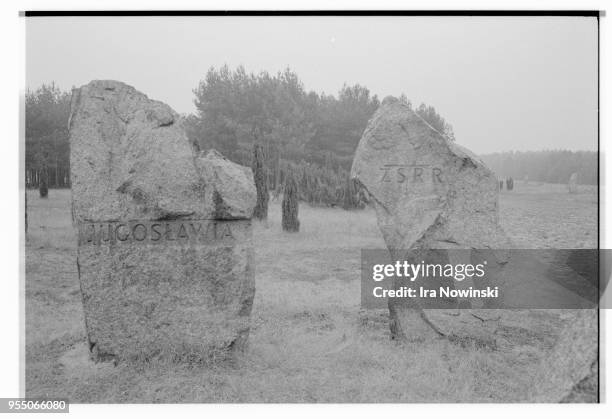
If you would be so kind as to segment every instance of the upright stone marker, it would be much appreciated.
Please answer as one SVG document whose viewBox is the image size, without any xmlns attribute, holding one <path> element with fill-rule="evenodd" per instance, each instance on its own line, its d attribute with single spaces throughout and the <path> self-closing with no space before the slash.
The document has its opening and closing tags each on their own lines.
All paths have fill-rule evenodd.
<svg viewBox="0 0 612 419">
<path fill-rule="evenodd" d="M 166 354 L 175 358 L 206 358 L 212 352 L 243 347 L 249 333 L 249 320 L 255 289 L 254 281 L 251 218 L 256 195 L 251 169 L 234 164 L 213 151 L 205 155 L 197 155 L 187 138 L 178 115 L 167 105 L 150 99 L 130 86 L 114 81 L 94 81 L 73 91 L 70 120 L 72 203 L 73 220 L 78 230 L 78 267 L 89 345 L 95 359 L 146 357 Z"/>
<path fill-rule="evenodd" d="M 369 122 L 359 143 L 351 170 L 351 177 L 360 182 L 373 198 L 380 228 L 388 247 L 392 249 L 410 249 L 417 244 L 421 247 L 443 243 L 456 243 L 458 248 L 487 246 L 497 248 L 506 248 L 510 243 L 498 223 L 498 186 L 496 177 L 479 158 L 463 147 L 449 141 L 406 105 L 391 97 L 387 97 Z"/>
<path fill-rule="evenodd" d="M 359 143 L 351 170 L 351 177 L 357 180 L 369 193 L 375 206 L 379 226 L 392 257 L 402 257 L 399 252 L 412 249 L 507 249 L 511 244 L 498 223 L 498 201 L 499 185 L 496 177 L 479 158 L 466 149 L 450 141 L 431 126 L 409 107 L 392 97 L 388 97 L 370 120 Z M 430 328 L 431 320 L 419 307 L 411 306 L 403 300 L 389 300 L 392 333 L 398 337 L 418 338 L 440 334 L 439 327 Z"/>
<path fill-rule="evenodd" d="M 434 249 L 443 251 L 433 253 L 449 258 L 477 258 L 485 248 L 489 257 L 487 269 L 493 280 L 499 279 L 509 297 L 502 306 L 512 308 L 533 297 L 524 291 L 539 290 L 534 284 L 542 285 L 545 297 L 566 302 L 569 307 L 591 307 L 546 276 L 547 266 L 535 259 L 511 257 L 513 245 L 498 223 L 498 180 L 480 159 L 464 148 L 450 141 L 409 108 L 393 97 L 385 99 L 366 127 L 354 157 L 351 175 L 368 192 L 376 210 L 378 223 L 393 260 L 421 251 L 425 254 Z M 391 333 L 396 338 L 421 339 L 434 337 L 467 338 L 497 347 L 495 332 L 504 310 L 478 310 L 478 316 L 470 316 L 470 310 L 445 310 L 441 309 L 425 310 L 419 299 L 389 298 Z M 541 386 L 549 371 L 555 371 L 555 377 L 543 392 L 537 391 L 534 400 L 558 401 L 572 391 L 572 386 L 585 379 L 591 382 L 596 375 L 597 333 L 596 310 L 574 310 L 576 318 L 567 325 L 549 360 L 544 362 L 535 380 L 535 387 Z M 405 284 L 401 279 L 394 284 L 396 289 Z M 521 283 L 530 285 L 520 290 Z M 457 261 L 448 259 L 454 266 Z"/>
<path fill-rule="evenodd" d="M 574 172 L 570 177 L 568 184 L 568 189 L 570 194 L 576 194 L 578 191 L 577 180 L 578 182 L 578 173 Z"/>
</svg>

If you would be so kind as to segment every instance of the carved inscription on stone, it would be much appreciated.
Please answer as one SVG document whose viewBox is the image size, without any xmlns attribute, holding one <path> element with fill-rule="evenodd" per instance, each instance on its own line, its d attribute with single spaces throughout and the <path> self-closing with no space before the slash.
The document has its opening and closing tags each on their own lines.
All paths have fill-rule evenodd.
<svg viewBox="0 0 612 419">
<path fill-rule="evenodd" d="M 187 136 L 179 115 L 169 107 L 120 82 L 105 80 L 92 82 L 73 91 L 70 120 L 70 154 L 73 221 L 78 232 L 77 266 L 89 347 L 93 358 L 97 360 L 151 359 L 165 357 L 172 362 L 209 360 L 224 352 L 244 349 L 248 338 L 251 312 L 255 292 L 254 259 L 251 218 L 257 195 L 251 169 L 231 162 L 216 151 L 196 152 Z"/>
<path fill-rule="evenodd" d="M 235 241 L 243 239 L 243 228 L 238 228 L 238 223 L 250 225 L 250 221 L 246 220 L 226 221 L 206 219 L 202 220 L 180 220 L 164 221 L 136 220 L 125 222 L 115 222 L 79 223 L 79 246 L 92 245 L 96 246 L 130 244 L 161 244 L 167 245 L 178 244 L 208 244 L 212 245 L 225 243 L 230 244 Z"/>
<path fill-rule="evenodd" d="M 429 165 L 386 164 L 380 168 L 381 174 L 380 182 L 395 182 L 400 184 L 408 182 L 415 183 L 428 183 L 441 184 L 445 182 L 442 169 L 437 167 L 433 167 Z"/>
</svg>

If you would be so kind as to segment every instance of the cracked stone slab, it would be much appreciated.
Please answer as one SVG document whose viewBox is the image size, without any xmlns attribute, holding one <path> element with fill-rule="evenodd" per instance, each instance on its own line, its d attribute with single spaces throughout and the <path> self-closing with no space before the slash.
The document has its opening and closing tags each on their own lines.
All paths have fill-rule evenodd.
<svg viewBox="0 0 612 419">
<path fill-rule="evenodd" d="M 382 103 L 369 122 L 358 145 L 350 174 L 367 191 L 376 210 L 378 224 L 393 260 L 405 258 L 416 253 L 413 263 L 422 261 L 418 251 L 430 258 L 432 249 L 438 249 L 444 263 L 468 263 L 488 253 L 487 275 L 493 285 L 504 284 L 504 307 L 520 307 L 526 298 L 542 298 L 537 292 L 548 297 L 551 308 L 563 306 L 558 301 L 574 301 L 576 307 L 591 307 L 592 303 L 573 294 L 552 280 L 554 276 L 549 266 L 528 256 L 512 257 L 515 248 L 499 224 L 498 184 L 495 174 L 473 153 L 451 141 L 433 128 L 408 106 L 389 96 Z M 390 325 L 393 338 L 414 340 L 433 339 L 443 337 L 496 349 L 509 343 L 496 334 L 507 310 L 463 308 L 443 309 L 424 309 L 424 304 L 416 299 L 389 299 Z M 575 317 L 563 332 L 555 349 L 541 367 L 535 385 L 538 401 L 559 401 L 569 393 L 576 384 L 591 380 L 597 349 L 597 318 L 594 309 L 569 310 Z M 393 285 L 396 289 L 405 284 L 401 280 Z M 464 281 L 463 288 L 472 285 Z"/>
<path fill-rule="evenodd" d="M 508 248 L 510 242 L 498 224 L 498 189 L 496 176 L 480 159 L 468 150 L 450 141 L 432 127 L 410 108 L 395 98 L 390 97 L 385 99 L 368 124 L 358 145 L 351 170 L 351 177 L 359 182 L 368 192 L 374 203 L 379 225 L 389 249 L 410 249 L 416 246 L 436 248 L 435 242 L 455 244 L 459 247 L 482 248 Z"/>
<path fill-rule="evenodd" d="M 407 105 L 392 97 L 387 97 L 369 122 L 358 145 L 350 174 L 367 191 L 376 210 L 378 224 L 392 258 L 404 259 L 407 251 L 418 249 L 507 249 L 512 245 L 498 223 L 498 187 L 496 175 L 473 153 L 449 140 L 431 126 Z M 417 339 L 456 335 L 482 337 L 495 330 L 495 323 L 479 321 L 461 309 L 459 315 L 440 315 L 444 310 L 423 311 L 418 299 L 389 299 L 392 335 L 397 338 Z M 506 262 L 505 255 L 501 252 L 496 258 L 500 266 Z M 464 263 L 469 263 L 472 256 L 467 252 Z M 482 329 L 482 323 L 487 325 L 486 331 Z M 457 254 L 448 251 L 447 255 Z M 490 272 L 498 267 L 492 266 Z"/>
</svg>

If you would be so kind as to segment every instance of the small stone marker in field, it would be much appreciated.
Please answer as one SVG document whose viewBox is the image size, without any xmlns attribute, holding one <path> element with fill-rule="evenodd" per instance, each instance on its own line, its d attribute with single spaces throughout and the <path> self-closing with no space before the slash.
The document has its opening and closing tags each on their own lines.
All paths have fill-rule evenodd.
<svg viewBox="0 0 612 419">
<path fill-rule="evenodd" d="M 285 180 L 284 191 L 282 203 L 282 230 L 289 232 L 299 232 L 300 224 L 298 216 L 299 205 L 298 194 L 298 187 L 294 177 L 292 174 L 288 173 Z"/>
<path fill-rule="evenodd" d="M 256 193 L 251 169 L 233 163 L 214 151 L 198 155 L 187 138 L 178 115 L 167 105 L 150 99 L 130 86 L 114 81 L 94 81 L 73 91 L 70 121 L 72 204 L 73 221 L 78 230 L 78 268 L 89 346 L 95 359 L 147 358 L 165 354 L 173 359 L 204 359 L 221 351 L 243 348 L 249 332 L 249 319 L 255 290 L 251 222 Z"/>
<path fill-rule="evenodd" d="M 568 187 L 569 193 L 574 194 L 578 192 L 578 184 L 577 186 L 578 178 L 578 173 L 574 172 L 570 177 L 568 184 Z"/>
<path fill-rule="evenodd" d="M 252 167 L 255 183 L 257 194 L 257 199 L 255 208 L 253 212 L 253 218 L 260 220 L 267 220 L 269 195 L 267 184 L 266 172 L 263 146 L 259 144 L 254 144 Z"/>
<path fill-rule="evenodd" d="M 43 176 L 40 181 L 39 186 L 39 194 L 41 198 L 47 198 L 48 196 L 48 185 L 46 180 L 46 176 L 43 175 Z"/>
<path fill-rule="evenodd" d="M 379 226 L 392 257 L 402 258 L 401 252 L 410 249 L 507 249 L 511 244 L 498 223 L 498 197 L 500 184 L 492 171 L 477 157 L 466 149 L 452 142 L 433 128 L 408 106 L 393 98 L 386 98 L 369 122 L 359 143 L 350 173 L 367 191 L 373 199 Z M 441 323 L 436 324 L 437 332 L 433 333 L 431 326 L 437 310 L 425 313 L 410 299 L 389 299 L 393 336 L 419 339 L 439 333 L 444 329 L 453 334 L 460 333 L 464 325 L 451 326 Z M 464 315 L 452 319 L 461 322 Z"/>
</svg>

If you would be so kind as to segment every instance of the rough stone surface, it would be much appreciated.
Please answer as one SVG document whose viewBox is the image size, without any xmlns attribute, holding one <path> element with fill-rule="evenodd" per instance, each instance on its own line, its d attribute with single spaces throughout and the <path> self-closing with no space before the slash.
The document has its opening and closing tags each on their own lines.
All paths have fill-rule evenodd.
<svg viewBox="0 0 612 419">
<path fill-rule="evenodd" d="M 214 185 L 212 200 L 215 205 L 215 214 L 214 218 L 231 220 L 234 219 L 250 219 L 253 212 L 253 203 L 256 199 L 256 192 L 254 188 L 253 174 L 251 168 L 233 163 L 227 159 L 215 150 L 211 150 L 206 153 L 203 153 L 195 160 L 197 168 L 207 183 Z"/>
<path fill-rule="evenodd" d="M 350 175 L 359 181 L 374 200 L 379 226 L 389 249 L 409 249 L 414 247 L 437 248 L 439 244 L 454 244 L 458 247 L 489 248 L 508 248 L 509 242 L 498 223 L 498 186 L 496 177 L 479 158 L 463 147 L 449 141 L 407 106 L 392 98 L 386 98 L 368 124 L 358 146 Z"/>
<path fill-rule="evenodd" d="M 70 122 L 72 201 L 73 220 L 79 232 L 77 260 L 90 350 L 97 359 L 168 355 L 174 358 L 203 359 L 220 350 L 243 347 L 248 335 L 250 314 L 254 293 L 253 251 L 250 219 L 255 201 L 255 190 L 251 170 L 232 163 L 214 151 L 198 156 L 187 139 L 179 116 L 167 105 L 150 99 L 130 86 L 114 81 L 94 81 L 73 91 Z"/>
<path fill-rule="evenodd" d="M 350 176 L 368 192 L 376 210 L 379 226 L 393 260 L 414 258 L 413 263 L 420 263 L 419 252 L 444 259 L 435 262 L 466 263 L 484 259 L 488 261 L 487 278 L 504 286 L 504 308 L 522 308 L 526 304 L 540 304 L 539 308 L 558 308 L 564 305 L 572 308 L 593 307 L 592 303 L 551 280 L 558 272 L 537 258 L 529 256 L 530 251 L 514 249 L 512 244 L 498 224 L 498 180 L 482 161 L 467 150 L 449 141 L 407 106 L 392 98 L 386 98 L 367 125 L 356 152 Z M 420 299 L 389 299 L 390 325 L 393 338 L 419 340 L 443 336 L 459 342 L 464 340 L 495 349 L 508 350 L 508 341 L 499 340 L 499 327 L 507 311 L 475 307 L 473 302 L 458 301 L 453 309 L 427 309 Z M 541 367 L 532 390 L 534 401 L 570 401 L 578 389 L 593 386 L 597 346 L 597 319 L 592 308 L 567 311 L 575 317 L 563 332 L 556 347 Z M 467 280 L 454 286 L 465 287 L 472 285 Z M 406 284 L 402 282 L 394 284 L 396 288 Z"/>
<path fill-rule="evenodd" d="M 449 141 L 407 106 L 396 99 L 390 97 L 385 100 L 369 122 L 359 143 L 350 173 L 367 191 L 375 207 L 379 226 L 392 257 L 402 258 L 404 250 L 423 249 L 507 249 L 511 245 L 498 223 L 498 179 L 479 158 L 466 149 Z M 429 314 L 422 311 L 418 299 L 389 299 L 392 335 L 397 338 L 421 339 L 466 331 L 488 338 L 495 325 L 478 319 L 463 310 L 450 316 L 441 316 L 443 310 L 433 310 Z M 506 263 L 505 255 L 500 251 L 498 263 Z M 470 327 L 474 322 L 479 323 L 475 328 Z"/>
<path fill-rule="evenodd" d="M 264 157 L 264 150 L 262 144 L 254 144 L 253 155 L 252 168 L 254 176 L 257 193 L 257 199 L 255 208 L 253 212 L 253 218 L 260 220 L 267 220 L 269 195 L 267 183 L 267 178 Z"/>
<path fill-rule="evenodd" d="M 569 192 L 570 193 L 574 194 L 578 192 L 578 184 L 577 186 L 578 178 L 578 173 L 573 173 L 570 177 L 568 184 L 568 188 Z"/>
<path fill-rule="evenodd" d="M 496 334 L 502 315 L 491 307 L 518 308 L 577 308 L 593 306 L 588 301 L 552 281 L 547 266 L 527 253 L 516 250 L 498 223 L 498 205 L 499 183 L 492 171 L 476 156 L 438 132 L 409 107 L 394 98 L 386 98 L 367 125 L 356 152 L 351 174 L 368 192 L 376 210 L 378 223 L 392 258 L 417 263 L 421 261 L 458 264 L 487 260 L 486 285 L 504 287 L 494 304 L 477 300 L 456 300 L 441 309 L 438 300 L 436 309 L 428 309 L 428 301 L 416 298 L 389 299 L 392 336 L 398 338 L 419 340 L 443 335 L 458 340 L 470 339 L 481 345 L 496 347 L 498 338 Z M 468 279 L 451 284 L 456 288 L 466 288 L 477 285 Z M 401 278 L 394 286 L 400 287 L 406 284 Z"/>
<path fill-rule="evenodd" d="M 300 224 L 298 216 L 299 207 L 298 194 L 298 186 L 293 176 L 289 174 L 285 180 L 284 191 L 282 203 L 282 227 L 284 231 L 293 232 L 298 232 L 299 230 Z"/>
<path fill-rule="evenodd" d="M 545 402 L 549 403 L 566 402 L 570 403 L 585 402 L 597 402 L 599 389 L 598 362 L 598 346 L 597 319 L 598 311 L 594 309 L 572 310 L 571 315 L 560 335 L 556 344 L 543 361 L 534 378 L 533 389 L 530 402 Z"/>
</svg>

